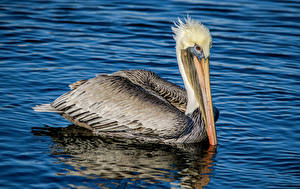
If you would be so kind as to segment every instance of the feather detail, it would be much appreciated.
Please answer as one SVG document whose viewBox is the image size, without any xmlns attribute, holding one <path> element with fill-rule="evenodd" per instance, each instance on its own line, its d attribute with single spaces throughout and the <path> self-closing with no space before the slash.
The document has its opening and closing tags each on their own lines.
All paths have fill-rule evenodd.
<svg viewBox="0 0 300 189">
<path fill-rule="evenodd" d="M 51 104 L 43 104 L 39 105 L 35 105 L 37 106 L 33 107 L 34 111 L 39 112 L 51 112 L 62 113 L 62 111 L 60 111 L 51 106 Z"/>
</svg>

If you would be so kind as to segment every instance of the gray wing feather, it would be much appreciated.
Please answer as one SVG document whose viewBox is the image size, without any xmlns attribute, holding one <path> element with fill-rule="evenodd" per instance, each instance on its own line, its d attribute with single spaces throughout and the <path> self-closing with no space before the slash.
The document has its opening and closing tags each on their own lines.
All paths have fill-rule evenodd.
<svg viewBox="0 0 300 189">
<path fill-rule="evenodd" d="M 86 82 L 88 80 L 80 80 L 76 82 L 69 85 L 69 86 L 71 90 L 75 89 Z"/>
<path fill-rule="evenodd" d="M 51 104 L 43 104 L 39 105 L 35 105 L 37 106 L 33 107 L 34 111 L 39 112 L 52 112 L 61 113 L 63 112 L 59 111 L 51 106 Z"/>
<path fill-rule="evenodd" d="M 127 78 L 133 83 L 138 85 L 145 89 L 145 90 L 151 94 L 156 96 L 161 99 L 166 100 L 178 109 L 182 111 L 183 112 L 185 112 L 187 103 L 187 95 L 185 89 L 182 88 L 177 85 L 165 80 L 157 75 L 153 72 L 145 70 L 123 70 L 121 71 L 115 72 L 115 73 L 111 75 L 121 76 Z"/>
<path fill-rule="evenodd" d="M 121 135 L 145 135 L 155 137 L 172 138 L 177 137 L 183 133 L 191 119 L 185 115 L 170 103 L 154 91 L 151 92 L 150 89 L 144 89 L 142 85 L 135 84 L 125 77 L 118 76 L 118 74 L 113 75 L 100 75 L 85 82 L 73 90 L 66 93 L 55 100 L 51 105 L 54 108 L 58 111 L 66 118 L 76 124 L 90 129 L 99 134 L 106 132 L 117 132 Z"/>
</svg>

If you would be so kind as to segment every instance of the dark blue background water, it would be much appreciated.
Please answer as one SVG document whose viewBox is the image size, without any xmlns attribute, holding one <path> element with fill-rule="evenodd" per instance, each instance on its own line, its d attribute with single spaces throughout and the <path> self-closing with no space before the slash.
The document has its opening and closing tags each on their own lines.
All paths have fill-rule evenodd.
<svg viewBox="0 0 300 189">
<path fill-rule="evenodd" d="M 149 0 L 145 2 L 119 1 L 30 1 L 0 1 L 0 177 L 0 188 L 77 188 L 154 187 L 161 188 L 165 187 L 224 188 L 279 188 L 300 187 L 300 53 L 300 1 L 205 1 L 181 0 L 165 1 Z M 213 38 L 213 46 L 211 56 L 211 74 L 213 101 L 222 113 L 216 125 L 219 143 L 216 150 L 201 150 L 196 147 L 187 150 L 158 147 L 139 147 L 105 141 L 82 134 L 59 115 L 35 112 L 30 108 L 37 104 L 48 103 L 68 90 L 68 85 L 78 80 L 92 77 L 99 73 L 109 73 L 122 69 L 145 69 L 154 71 L 162 77 L 183 86 L 176 62 L 175 47 L 170 27 L 177 17 L 184 17 L 187 13 L 195 19 L 201 20 L 211 31 Z"/>
</svg>

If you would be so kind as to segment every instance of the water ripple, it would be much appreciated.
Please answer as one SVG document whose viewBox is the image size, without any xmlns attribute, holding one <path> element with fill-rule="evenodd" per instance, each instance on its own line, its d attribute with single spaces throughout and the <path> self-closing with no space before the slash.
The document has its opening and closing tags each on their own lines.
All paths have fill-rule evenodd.
<svg viewBox="0 0 300 189">
<path fill-rule="evenodd" d="M 300 111 L 299 42 L 299 2 L 294 0 L 282 1 L 211 1 L 177 0 L 163 1 L 153 0 L 144 2 L 124 1 L 55 1 L 3 1 L 0 6 L 0 107 L 1 115 L 0 144 L 1 170 L 0 185 L 6 188 L 75 188 L 80 187 L 101 188 L 130 187 L 181 188 L 278 188 L 299 187 L 300 141 Z M 90 78 L 100 73 L 109 73 L 122 69 L 148 69 L 177 84 L 183 86 L 176 62 L 175 47 L 170 27 L 178 17 L 183 17 L 188 14 L 209 26 L 213 39 L 213 46 L 211 56 L 211 74 L 213 101 L 221 112 L 217 127 L 219 146 L 212 150 L 201 146 L 170 148 L 162 146 L 137 146 L 117 143 L 91 137 L 87 131 L 75 128 L 57 114 L 36 114 L 30 108 L 36 104 L 47 103 L 68 90 L 68 85 L 78 80 Z"/>
</svg>

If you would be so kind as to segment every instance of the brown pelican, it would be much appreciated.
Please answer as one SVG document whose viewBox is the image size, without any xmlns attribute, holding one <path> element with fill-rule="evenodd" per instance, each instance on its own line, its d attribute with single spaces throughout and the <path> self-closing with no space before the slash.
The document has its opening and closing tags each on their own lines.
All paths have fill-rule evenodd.
<svg viewBox="0 0 300 189">
<path fill-rule="evenodd" d="M 110 74 L 105 74 L 99 75 L 92 79 L 79 81 L 70 85 L 71 90 L 58 98 L 50 104 L 44 104 L 34 107 L 34 111 L 49 112 L 57 112 L 74 124 L 89 129 L 96 135 L 106 137 L 123 138 L 135 140 L 140 143 L 163 143 L 167 144 L 180 143 L 197 143 L 208 139 L 210 145 L 217 145 L 217 139 L 215 125 L 215 120 L 217 116 L 217 110 L 213 109 L 211 94 L 209 72 L 209 60 L 211 44 L 212 39 L 209 30 L 199 22 L 187 17 L 184 21 L 179 20 L 172 29 L 174 33 L 174 38 L 176 42 L 176 52 L 178 64 L 184 83 L 186 91 L 180 87 L 161 78 L 152 72 L 141 70 L 128 70 L 120 71 Z"/>
</svg>

